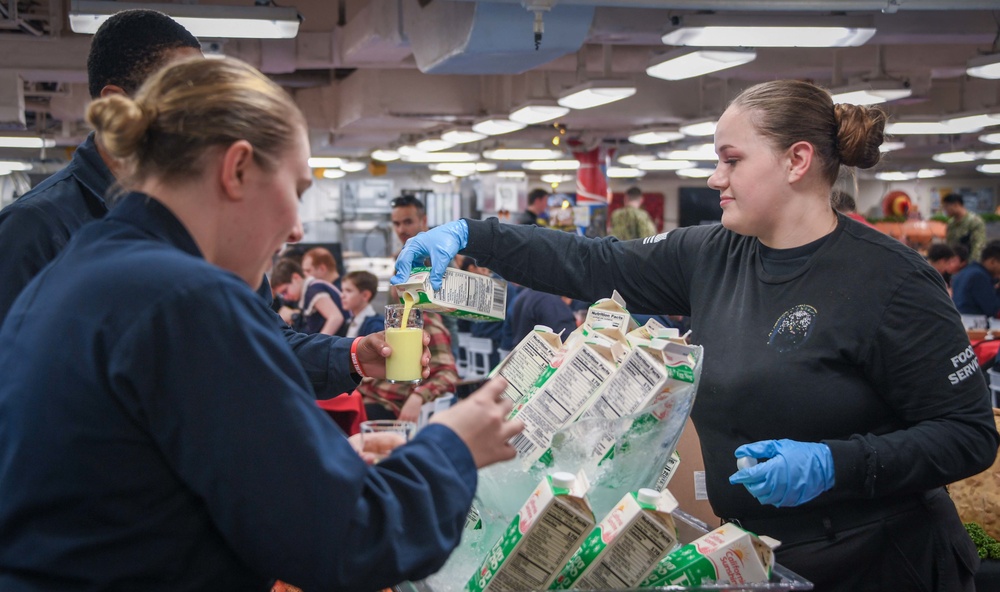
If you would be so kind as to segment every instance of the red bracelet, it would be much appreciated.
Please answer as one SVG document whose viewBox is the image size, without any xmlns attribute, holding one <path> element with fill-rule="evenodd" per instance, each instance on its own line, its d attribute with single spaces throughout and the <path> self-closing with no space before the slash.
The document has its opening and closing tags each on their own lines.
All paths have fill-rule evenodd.
<svg viewBox="0 0 1000 592">
<path fill-rule="evenodd" d="M 357 354 L 357 348 L 359 343 L 364 337 L 358 337 L 353 341 L 350 352 L 351 360 L 356 373 L 363 378 L 367 378 L 368 376 L 363 370 Z"/>
</svg>

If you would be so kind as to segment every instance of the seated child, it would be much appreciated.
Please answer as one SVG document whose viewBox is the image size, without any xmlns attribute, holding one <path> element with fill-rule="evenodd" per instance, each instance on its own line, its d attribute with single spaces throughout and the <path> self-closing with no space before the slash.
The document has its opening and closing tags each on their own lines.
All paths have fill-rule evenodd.
<svg viewBox="0 0 1000 592">
<path fill-rule="evenodd" d="M 354 271 L 347 274 L 342 280 L 342 304 L 350 315 L 345 337 L 352 337 L 363 336 L 384 330 L 384 315 L 377 314 L 370 303 L 377 293 L 378 287 L 378 278 L 373 274 L 366 271 Z"/>
<path fill-rule="evenodd" d="M 305 275 L 297 262 L 287 259 L 281 259 L 275 266 L 271 278 L 274 293 L 278 294 L 287 302 L 297 302 L 300 314 L 298 323 L 289 323 L 298 331 L 309 334 L 319 333 L 342 336 L 346 327 L 344 322 L 345 318 L 341 302 L 341 293 L 336 287 L 327 282 Z"/>
</svg>

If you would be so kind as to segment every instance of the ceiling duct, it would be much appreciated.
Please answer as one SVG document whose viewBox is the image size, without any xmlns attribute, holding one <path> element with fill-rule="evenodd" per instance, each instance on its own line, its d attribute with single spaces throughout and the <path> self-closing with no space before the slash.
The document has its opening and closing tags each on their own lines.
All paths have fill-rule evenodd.
<svg viewBox="0 0 1000 592">
<path fill-rule="evenodd" d="M 539 49 L 535 49 L 535 14 L 520 5 L 485 2 L 470 3 L 458 2 L 432 2 L 423 7 L 416 3 L 404 4 L 405 29 L 420 72 L 436 74 L 515 74 L 524 72 L 580 49 L 589 33 L 595 6 L 556 5 L 543 13 L 544 32 L 539 42 Z"/>
</svg>

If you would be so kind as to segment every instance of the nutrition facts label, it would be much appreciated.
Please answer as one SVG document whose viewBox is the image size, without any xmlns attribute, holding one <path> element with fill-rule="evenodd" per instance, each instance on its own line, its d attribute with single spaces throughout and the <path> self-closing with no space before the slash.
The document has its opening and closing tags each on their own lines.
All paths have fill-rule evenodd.
<svg viewBox="0 0 1000 592">
<path fill-rule="evenodd" d="M 583 589 L 617 589 L 634 587 L 644 578 L 654 565 L 677 540 L 649 516 L 644 515 L 637 518 L 629 528 L 619 534 L 600 558 L 598 565 L 576 583 L 576 587 Z"/>
<path fill-rule="evenodd" d="M 541 374 L 548 366 L 549 362 L 555 354 L 556 349 L 537 333 L 533 331 L 526 336 L 526 341 L 515 349 L 499 371 L 499 375 L 504 377 L 508 382 L 508 387 L 503 391 L 503 396 L 517 403 L 529 393 Z"/>
<path fill-rule="evenodd" d="M 592 528 L 593 523 L 562 503 L 553 503 L 542 516 L 490 584 L 489 588 L 490 592 L 537 590 L 544 589 L 549 581 L 562 566 L 579 543 L 579 539 Z"/>
</svg>

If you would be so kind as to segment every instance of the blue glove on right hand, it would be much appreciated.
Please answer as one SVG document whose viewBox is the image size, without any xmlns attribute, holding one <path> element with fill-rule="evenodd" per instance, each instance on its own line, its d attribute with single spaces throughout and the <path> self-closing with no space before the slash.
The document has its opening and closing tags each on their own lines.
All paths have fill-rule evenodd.
<svg viewBox="0 0 1000 592">
<path fill-rule="evenodd" d="M 409 278 L 413 264 L 422 265 L 428 256 L 431 260 L 431 270 L 430 279 L 433 290 L 441 289 L 444 271 L 461 249 L 465 248 L 468 242 L 468 223 L 464 220 L 459 220 L 438 226 L 407 240 L 396 261 L 396 274 L 389 280 L 392 285 L 404 282 Z"/>
</svg>

